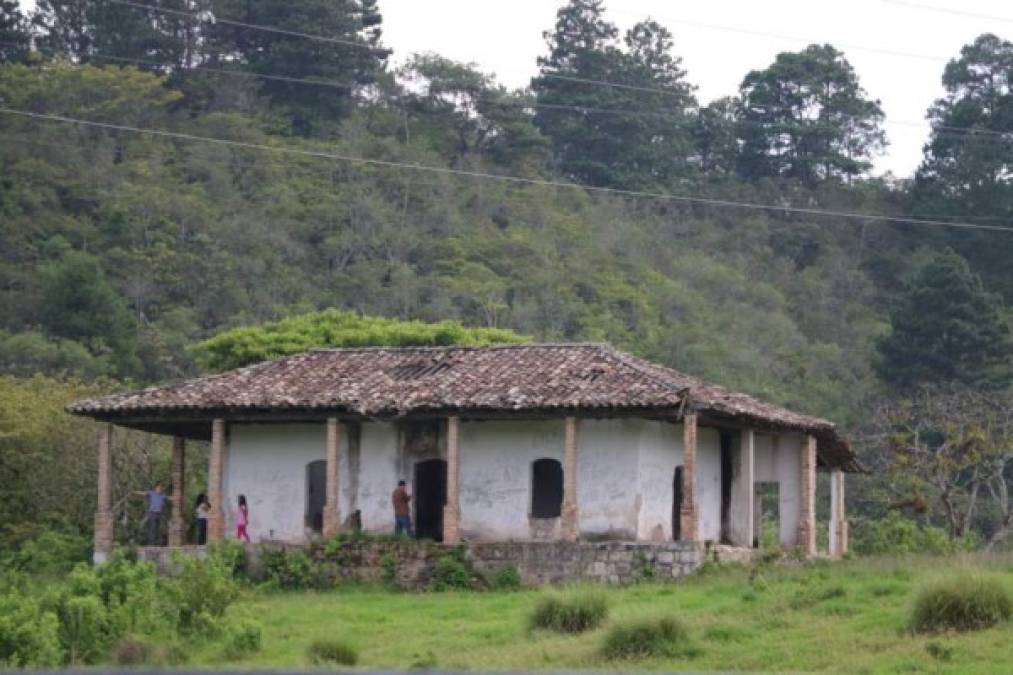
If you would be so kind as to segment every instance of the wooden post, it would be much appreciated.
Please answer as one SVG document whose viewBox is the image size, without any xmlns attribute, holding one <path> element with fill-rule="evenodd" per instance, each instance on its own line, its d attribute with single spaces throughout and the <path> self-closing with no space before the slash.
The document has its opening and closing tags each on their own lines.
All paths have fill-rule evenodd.
<svg viewBox="0 0 1013 675">
<path fill-rule="evenodd" d="M 745 429 L 740 432 L 739 445 L 734 455 L 733 484 L 731 497 L 729 531 L 731 542 L 734 546 L 752 548 L 754 539 L 754 503 L 755 499 L 754 476 L 754 433 L 752 429 Z"/>
<path fill-rule="evenodd" d="M 447 418 L 446 441 L 447 483 L 446 492 L 446 503 L 444 507 L 443 530 L 443 544 L 457 544 L 460 540 L 459 526 L 460 522 L 459 491 L 459 417 L 453 416 Z"/>
<path fill-rule="evenodd" d="M 326 426 L 326 478 L 325 501 L 323 516 L 323 536 L 329 538 L 338 534 L 340 527 L 339 484 L 340 436 L 341 430 L 337 418 L 328 418 Z"/>
<path fill-rule="evenodd" d="M 173 440 L 173 448 L 171 474 L 171 512 L 169 525 L 168 542 L 169 547 L 181 547 L 185 542 L 186 522 L 184 512 L 185 506 L 185 443 L 184 438 L 176 436 Z"/>
<path fill-rule="evenodd" d="M 563 496 L 561 510 L 561 539 L 565 541 L 577 541 L 579 534 L 579 511 L 577 497 L 577 432 L 577 419 L 573 417 L 565 417 L 564 424 L 563 473 Z"/>
<path fill-rule="evenodd" d="M 112 425 L 107 423 L 103 423 L 98 426 L 97 443 L 97 506 L 94 521 L 93 552 L 93 561 L 97 564 L 106 561 L 113 548 L 114 532 L 113 514 L 111 508 L 112 501 L 111 470 L 111 447 Z"/>
<path fill-rule="evenodd" d="M 847 523 L 845 515 L 844 494 L 844 472 L 839 469 L 833 469 L 831 473 L 831 510 L 829 548 L 829 554 L 834 557 L 839 557 L 847 553 Z"/>
<path fill-rule="evenodd" d="M 697 444 L 697 416 L 694 412 L 683 417 L 683 475 L 682 502 L 680 506 L 680 519 L 681 537 L 683 541 L 698 541 L 698 519 L 695 489 L 695 464 Z"/>
<path fill-rule="evenodd" d="M 210 511 L 208 521 L 208 543 L 214 543 L 221 542 L 225 536 L 225 510 L 223 486 L 224 459 L 225 447 L 225 419 L 217 418 L 212 421 L 212 442 L 209 463 L 209 486 L 208 490 L 210 505 Z"/>
<path fill-rule="evenodd" d="M 800 451 L 800 507 L 798 533 L 798 545 L 806 556 L 814 556 L 816 551 L 815 506 L 816 478 L 816 438 L 811 435 L 806 435 L 803 440 Z"/>
</svg>

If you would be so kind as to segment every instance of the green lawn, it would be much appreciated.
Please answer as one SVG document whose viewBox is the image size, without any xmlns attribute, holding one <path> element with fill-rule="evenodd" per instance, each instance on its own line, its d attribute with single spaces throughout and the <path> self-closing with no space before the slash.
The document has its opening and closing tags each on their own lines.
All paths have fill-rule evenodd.
<svg viewBox="0 0 1013 675">
<path fill-rule="evenodd" d="M 721 570 L 676 585 L 649 584 L 605 589 L 611 608 L 605 627 L 576 637 L 527 630 L 527 619 L 540 591 L 412 594 L 365 588 L 345 588 L 323 593 L 251 593 L 229 611 L 258 620 L 264 627 L 262 651 L 244 660 L 227 664 L 211 645 L 190 655 L 201 665 L 258 667 L 294 667 L 308 665 L 305 651 L 314 638 L 339 637 L 359 650 L 359 667 L 396 668 L 431 666 L 474 669 L 591 668 L 615 669 L 888 672 L 1010 672 L 1013 668 L 1013 624 L 974 633 L 913 637 L 904 628 L 914 592 L 924 583 L 945 576 L 983 572 L 997 576 L 1013 593 L 1013 557 L 968 556 L 944 558 L 870 559 L 767 569 L 751 580 L 746 569 Z M 692 658 L 614 663 L 603 661 L 597 653 L 608 625 L 626 618 L 671 613 L 689 626 L 696 649 Z"/>
</svg>

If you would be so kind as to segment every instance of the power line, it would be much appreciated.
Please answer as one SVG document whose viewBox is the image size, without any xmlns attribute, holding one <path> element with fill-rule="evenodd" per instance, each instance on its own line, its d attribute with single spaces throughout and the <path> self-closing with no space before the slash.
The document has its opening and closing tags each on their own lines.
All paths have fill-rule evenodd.
<svg viewBox="0 0 1013 675">
<path fill-rule="evenodd" d="M 957 16 L 1010 23 L 1013 23 L 1013 17 L 1005 17 L 952 8 L 944 7 L 905 0 L 881 0 L 886 3 L 921 10 L 947 14 Z"/>
<path fill-rule="evenodd" d="M 738 208 L 769 212 L 777 212 L 912 225 L 1013 232 L 1013 227 L 890 216 L 881 214 L 866 214 L 813 208 L 772 205 L 653 192 L 594 186 L 555 180 L 538 179 L 400 162 L 318 151 L 237 141 L 157 129 L 150 129 L 0 107 L 0 113 L 28 118 L 143 134 L 186 141 L 211 143 L 223 146 L 341 161 L 349 163 L 498 181 L 521 185 L 533 185 L 558 188 L 578 189 L 602 194 L 704 205 L 725 208 Z"/>
</svg>

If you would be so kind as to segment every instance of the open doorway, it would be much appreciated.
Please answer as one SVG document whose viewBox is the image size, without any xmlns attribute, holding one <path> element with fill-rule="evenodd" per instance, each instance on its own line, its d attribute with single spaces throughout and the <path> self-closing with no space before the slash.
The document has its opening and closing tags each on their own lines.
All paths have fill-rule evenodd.
<svg viewBox="0 0 1013 675">
<path fill-rule="evenodd" d="M 721 492 L 720 513 L 720 543 L 725 544 L 731 544 L 730 522 L 731 516 L 731 507 L 733 480 L 733 437 L 731 433 L 723 432 L 720 435 L 720 488 Z"/>
<path fill-rule="evenodd" d="M 319 460 L 308 463 L 306 469 L 307 496 L 306 503 L 305 527 L 315 533 L 322 533 L 323 527 L 323 517 L 326 495 L 326 461 Z"/>
<path fill-rule="evenodd" d="M 413 498 L 415 511 L 415 537 L 443 541 L 443 510 L 446 503 L 447 473 L 446 461 L 439 459 L 417 462 L 414 466 Z"/>
<path fill-rule="evenodd" d="M 677 541 L 681 540 L 681 508 L 683 496 L 683 466 L 677 466 L 674 473 L 673 486 L 672 526 L 672 537 L 673 541 Z"/>
<path fill-rule="evenodd" d="M 773 548 L 780 545 L 780 486 L 778 482 L 756 482 L 754 486 L 754 535 L 753 548 Z"/>
</svg>

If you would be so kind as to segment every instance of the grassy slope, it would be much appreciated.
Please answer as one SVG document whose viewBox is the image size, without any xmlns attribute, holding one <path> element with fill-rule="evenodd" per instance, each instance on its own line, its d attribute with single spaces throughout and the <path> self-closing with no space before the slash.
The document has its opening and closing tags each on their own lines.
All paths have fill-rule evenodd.
<svg viewBox="0 0 1013 675">
<path fill-rule="evenodd" d="M 1013 593 L 1013 558 L 882 559 L 767 570 L 752 583 L 744 570 L 721 571 L 678 585 L 643 584 L 628 589 L 607 589 L 612 609 L 609 622 L 646 614 L 674 613 L 689 625 L 700 654 L 690 659 L 614 664 L 603 663 L 596 654 L 604 629 L 575 637 L 526 631 L 526 620 L 539 592 L 412 594 L 353 588 L 326 593 L 255 594 L 234 609 L 265 624 L 262 652 L 236 665 L 259 667 L 306 665 L 306 646 L 317 637 L 340 637 L 359 649 L 361 667 L 394 667 L 430 665 L 453 668 L 621 668 L 708 670 L 729 669 L 776 671 L 825 670 L 853 672 L 1008 672 L 1013 665 L 1013 624 L 973 634 L 913 638 L 903 630 L 913 592 L 926 581 L 945 575 L 985 570 L 999 576 Z M 931 642 L 953 651 L 946 661 L 932 656 L 927 647 Z M 193 656 L 207 664 L 224 665 L 210 649 Z"/>
</svg>

